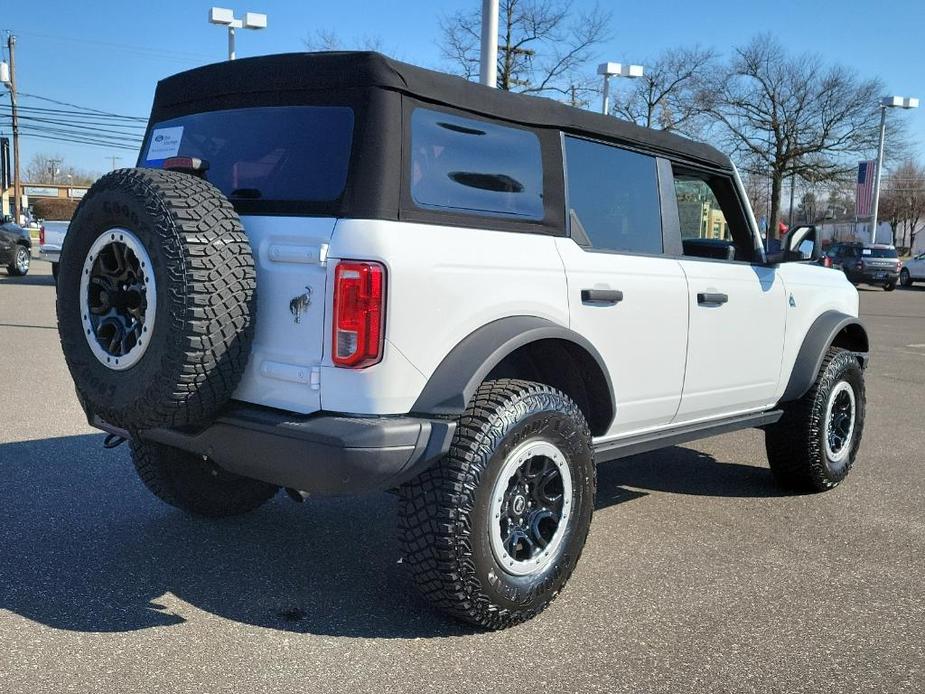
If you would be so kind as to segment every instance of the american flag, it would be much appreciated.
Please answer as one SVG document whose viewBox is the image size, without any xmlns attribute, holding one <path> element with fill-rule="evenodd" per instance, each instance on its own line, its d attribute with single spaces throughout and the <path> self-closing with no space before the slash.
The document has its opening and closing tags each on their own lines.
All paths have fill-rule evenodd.
<svg viewBox="0 0 925 694">
<path fill-rule="evenodd" d="M 869 217 L 871 214 L 873 188 L 876 169 L 876 160 L 865 161 L 859 162 L 856 192 L 856 216 L 859 218 Z"/>
</svg>

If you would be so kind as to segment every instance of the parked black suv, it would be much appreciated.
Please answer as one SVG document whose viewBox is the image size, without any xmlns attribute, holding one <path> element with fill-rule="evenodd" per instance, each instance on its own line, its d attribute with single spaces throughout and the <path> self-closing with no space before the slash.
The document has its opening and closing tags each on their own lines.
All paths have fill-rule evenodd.
<svg viewBox="0 0 925 694">
<path fill-rule="evenodd" d="M 860 283 L 883 286 L 886 291 L 894 290 L 898 281 L 901 264 L 896 249 L 892 246 L 883 244 L 837 243 L 829 248 L 825 255 L 833 267 L 842 269 L 849 280 L 856 285 Z"/>
</svg>

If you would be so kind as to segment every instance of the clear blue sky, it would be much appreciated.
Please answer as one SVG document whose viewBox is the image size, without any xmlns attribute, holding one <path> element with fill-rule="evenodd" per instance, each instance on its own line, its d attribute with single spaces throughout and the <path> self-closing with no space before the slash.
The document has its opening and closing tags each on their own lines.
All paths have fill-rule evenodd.
<svg viewBox="0 0 925 694">
<path fill-rule="evenodd" d="M 210 2 L 195 0 L 96 0 L 81 2 L 58 0 L 26 1 L 4 0 L 0 18 L 0 30 L 11 29 L 17 34 L 17 86 L 23 92 L 123 114 L 147 116 L 156 81 L 164 76 L 226 57 L 226 31 L 206 22 Z M 601 2 L 614 11 L 613 39 L 600 50 L 599 59 L 640 62 L 664 48 L 697 43 L 724 51 L 760 32 L 771 31 L 796 51 L 809 50 L 856 70 L 860 76 L 881 76 L 892 94 L 925 97 L 925 75 L 922 42 L 925 13 L 924 0 L 843 0 L 837 3 L 816 0 L 715 0 L 696 2 L 634 2 Z M 441 12 L 480 6 L 479 0 L 341 0 L 327 3 L 316 0 L 249 0 L 243 5 L 236 2 L 218 4 L 233 7 L 238 15 L 246 10 L 267 12 L 270 26 L 266 31 L 240 31 L 238 37 L 238 57 L 304 50 L 304 39 L 318 29 L 335 31 L 347 42 L 366 36 L 380 37 L 384 47 L 405 60 L 429 67 L 440 67 L 438 20 Z M 91 146 L 23 139 L 23 162 L 37 152 L 63 155 L 68 164 L 100 172 L 109 168 L 108 155 L 122 156 L 121 165 L 132 165 L 134 153 Z M 923 108 L 908 115 L 912 132 L 919 143 L 925 143 L 925 112 Z M 575 0 L 575 6 L 591 6 L 594 0 Z M 8 95 L 1 93 L 0 102 L 8 104 Z M 22 104 L 44 105 L 24 98 Z"/>
</svg>

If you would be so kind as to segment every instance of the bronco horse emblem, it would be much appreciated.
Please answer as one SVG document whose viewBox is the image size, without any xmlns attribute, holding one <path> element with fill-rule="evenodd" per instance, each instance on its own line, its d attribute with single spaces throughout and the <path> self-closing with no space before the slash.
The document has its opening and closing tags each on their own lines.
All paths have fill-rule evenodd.
<svg viewBox="0 0 925 694">
<path fill-rule="evenodd" d="M 312 292 L 311 288 L 306 286 L 306 292 L 290 300 L 289 309 L 294 317 L 294 321 L 296 324 L 300 323 L 301 316 L 306 312 L 311 302 L 311 296 Z"/>
</svg>

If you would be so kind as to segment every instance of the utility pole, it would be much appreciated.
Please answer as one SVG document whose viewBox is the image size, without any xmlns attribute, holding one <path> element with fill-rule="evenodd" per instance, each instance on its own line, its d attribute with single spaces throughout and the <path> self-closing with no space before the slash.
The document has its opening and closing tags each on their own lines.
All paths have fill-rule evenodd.
<svg viewBox="0 0 925 694">
<path fill-rule="evenodd" d="M 121 157 L 115 156 L 109 156 L 104 158 L 111 161 L 111 170 L 115 170 L 117 161 L 121 161 Z"/>
<path fill-rule="evenodd" d="M 480 64 L 480 83 L 490 87 L 497 87 L 498 26 L 499 20 L 499 0 L 482 0 Z"/>
<path fill-rule="evenodd" d="M 48 161 L 48 166 L 50 177 L 51 178 L 50 183 L 54 184 L 56 176 L 58 172 L 57 165 L 63 161 L 60 159 L 56 159 L 50 158 Z"/>
<path fill-rule="evenodd" d="M 20 220 L 21 210 L 21 196 L 22 198 L 20 171 L 19 129 L 15 74 L 15 49 L 16 37 L 11 33 L 8 38 L 8 48 L 10 64 L 9 89 L 11 101 L 14 168 L 13 178 L 14 200 L 14 221 L 18 224 Z"/>
</svg>

